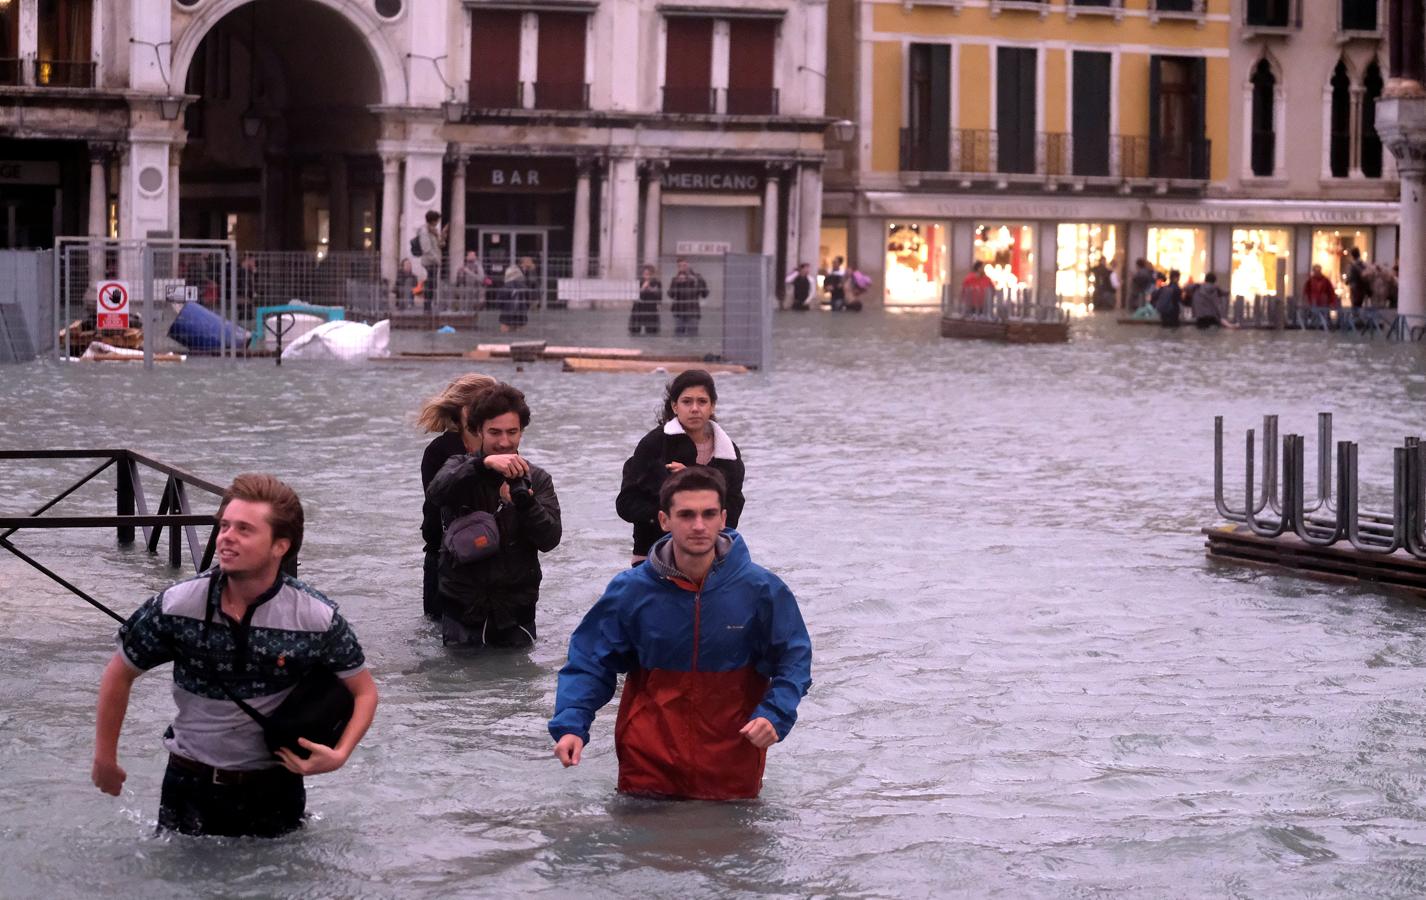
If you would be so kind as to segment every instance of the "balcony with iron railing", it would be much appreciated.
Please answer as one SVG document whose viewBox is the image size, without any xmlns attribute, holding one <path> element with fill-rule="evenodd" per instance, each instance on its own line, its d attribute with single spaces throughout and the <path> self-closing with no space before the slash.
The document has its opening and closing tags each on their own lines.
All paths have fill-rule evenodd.
<svg viewBox="0 0 1426 900">
<path fill-rule="evenodd" d="M 722 89 L 724 98 L 724 111 L 730 115 L 777 115 L 779 110 L 779 91 L 775 88 L 730 88 Z"/>
<path fill-rule="evenodd" d="M 666 113 L 685 114 L 711 114 L 717 111 L 717 91 L 711 87 L 697 86 L 693 87 L 665 85 L 662 89 L 662 111 Z"/>
<path fill-rule="evenodd" d="M 1151 24 L 1156 24 L 1161 20 L 1185 19 L 1202 23 L 1206 14 L 1206 0 L 1150 0 L 1149 7 L 1149 19 Z"/>
<path fill-rule="evenodd" d="M 1123 18 L 1124 10 L 1124 0 L 1070 0 L 1066 8 L 1066 18 L 1072 20 L 1078 16 L 1112 16 L 1117 22 Z"/>
<path fill-rule="evenodd" d="M 24 84 L 24 60 L 17 57 L 0 57 L 0 86 L 19 86 Z"/>
<path fill-rule="evenodd" d="M 524 92 L 522 83 L 517 81 L 505 82 L 485 82 L 472 80 L 469 85 L 467 107 L 474 109 L 520 109 L 524 107 L 523 96 Z"/>
<path fill-rule="evenodd" d="M 533 84 L 534 109 L 541 110 L 585 111 L 589 109 L 590 86 L 584 82 L 568 83 L 537 81 Z"/>
<path fill-rule="evenodd" d="M 1119 185 L 1126 182 L 1187 181 L 1206 182 L 1209 178 L 1210 143 L 1206 140 L 1154 141 L 1146 136 L 1106 135 L 1100 152 L 1075 154 L 1073 134 L 1045 132 L 1034 134 L 1033 155 L 1029 146 L 1002 148 L 999 131 L 988 129 L 956 129 L 949 131 L 947 144 L 940 149 L 917 139 L 910 127 L 900 131 L 900 171 L 927 174 L 941 174 L 967 181 L 1014 181 L 1022 183 L 1041 183 L 1083 179 L 1085 184 Z"/>
<path fill-rule="evenodd" d="M 97 63 L 91 60 L 60 60 L 40 57 L 34 60 L 34 85 L 43 87 L 92 88 L 96 85 Z"/>
</svg>

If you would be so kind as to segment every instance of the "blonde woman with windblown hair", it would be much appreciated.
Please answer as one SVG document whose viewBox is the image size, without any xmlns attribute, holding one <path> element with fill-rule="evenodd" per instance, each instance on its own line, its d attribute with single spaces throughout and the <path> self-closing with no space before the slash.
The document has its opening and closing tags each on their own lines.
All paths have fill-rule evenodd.
<svg viewBox="0 0 1426 900">
<path fill-rule="evenodd" d="M 450 457 L 480 451 L 480 437 L 465 428 L 464 410 L 476 399 L 498 383 L 494 378 L 480 374 L 468 374 L 456 378 L 440 393 L 428 399 L 419 410 L 416 423 L 423 431 L 437 434 L 424 451 L 421 468 L 423 496 L 431 481 Z M 424 501 L 421 531 L 424 545 L 423 586 L 423 612 L 429 618 L 440 622 L 442 614 L 437 586 L 439 559 L 443 533 L 439 507 L 428 500 Z"/>
</svg>

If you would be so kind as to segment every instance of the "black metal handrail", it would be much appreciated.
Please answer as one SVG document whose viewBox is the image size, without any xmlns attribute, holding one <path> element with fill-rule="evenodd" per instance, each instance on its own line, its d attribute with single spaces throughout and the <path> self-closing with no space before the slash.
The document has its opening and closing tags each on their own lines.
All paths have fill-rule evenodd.
<svg viewBox="0 0 1426 900">
<path fill-rule="evenodd" d="M 189 486 L 220 498 L 226 489 L 188 472 L 129 449 L 74 449 L 48 450 L 0 449 L 0 460 L 95 459 L 103 462 L 28 515 L 0 515 L 0 547 L 99 609 L 116 618 L 122 618 L 80 588 L 17 548 L 9 538 L 22 529 L 115 528 L 119 545 L 131 545 L 141 528 L 148 553 L 156 554 L 165 529 L 169 532 L 168 563 L 175 568 L 182 567 L 184 543 L 196 573 L 206 570 L 212 563 L 217 537 L 217 513 L 193 513 L 188 494 Z M 112 515 L 45 516 L 50 509 L 112 467 L 116 469 L 116 513 Z M 151 513 L 140 476 L 144 468 L 166 476 L 157 510 Z M 200 547 L 197 527 L 211 527 L 206 543 Z"/>
<path fill-rule="evenodd" d="M 710 114 L 716 110 L 716 91 L 710 87 L 689 87 L 665 85 L 662 89 L 662 108 L 665 113 Z"/>
<path fill-rule="evenodd" d="M 534 85 L 534 105 L 536 109 L 582 111 L 589 109 L 589 85 L 583 82 L 571 83 L 536 81 Z"/>
<path fill-rule="evenodd" d="M 484 82 L 472 80 L 469 86 L 468 106 L 472 108 L 497 109 L 519 109 L 523 107 L 523 82 Z"/>
<path fill-rule="evenodd" d="M 24 82 L 24 59 L 16 57 L 0 57 L 0 86 L 21 86 Z"/>
<path fill-rule="evenodd" d="M 779 111 L 779 91 L 775 88 L 730 88 L 724 89 L 725 102 L 724 107 L 726 113 L 732 115 L 776 115 Z"/>
<path fill-rule="evenodd" d="M 79 88 L 93 88 L 98 64 L 91 60 L 64 60 L 39 57 L 34 60 L 34 82 L 36 86 Z"/>
</svg>

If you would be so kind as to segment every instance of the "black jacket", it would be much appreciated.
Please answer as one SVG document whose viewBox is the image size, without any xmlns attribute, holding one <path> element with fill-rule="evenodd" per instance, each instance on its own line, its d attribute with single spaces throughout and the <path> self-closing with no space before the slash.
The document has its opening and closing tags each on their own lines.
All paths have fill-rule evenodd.
<svg viewBox="0 0 1426 900">
<path fill-rule="evenodd" d="M 696 465 L 697 450 L 691 438 L 680 430 L 673 434 L 667 433 L 663 425 L 650 431 L 641 439 L 634 452 L 624 465 L 621 488 L 616 501 L 616 510 L 620 518 L 633 524 L 633 554 L 646 555 L 654 542 L 664 534 L 658 523 L 658 493 L 667 475 L 666 463 L 678 462 L 688 466 Z M 708 465 L 722 473 L 727 483 L 727 527 L 736 528 L 744 505 L 743 486 L 745 471 L 740 449 L 730 441 L 734 459 L 713 457 Z"/>
<path fill-rule="evenodd" d="M 472 454 L 451 457 L 431 481 L 426 495 L 438 505 L 443 525 L 470 511 L 483 510 L 495 514 L 500 532 L 501 550 L 492 557 L 467 565 L 458 565 L 442 550 L 438 586 L 445 600 L 445 611 L 468 627 L 477 628 L 485 621 L 500 629 L 533 620 L 542 574 L 538 553 L 552 551 L 560 542 L 562 531 L 559 503 L 549 473 L 531 463 L 531 492 L 516 492 L 513 504 L 502 504 L 498 492 L 505 478 L 484 466 L 484 455 Z"/>
<path fill-rule="evenodd" d="M 424 452 L 421 467 L 421 476 L 423 492 L 428 490 L 431 482 L 449 458 L 467 453 L 459 432 L 443 432 L 435 437 L 427 446 Z M 421 532 L 426 553 L 439 551 L 443 534 L 443 524 L 441 520 L 439 505 L 427 497 L 423 502 Z"/>
</svg>

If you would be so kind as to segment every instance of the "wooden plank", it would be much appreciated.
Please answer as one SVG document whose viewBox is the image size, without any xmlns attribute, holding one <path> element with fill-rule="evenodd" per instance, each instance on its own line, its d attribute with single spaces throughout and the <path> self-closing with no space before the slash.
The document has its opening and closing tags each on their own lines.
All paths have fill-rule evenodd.
<svg viewBox="0 0 1426 900">
<path fill-rule="evenodd" d="M 141 355 L 134 357 L 124 355 L 104 353 L 98 353 L 87 356 L 79 357 L 79 361 L 90 362 L 143 362 L 145 358 Z M 178 363 L 184 361 L 184 357 L 175 353 L 155 353 L 151 356 L 154 362 L 169 363 Z"/>
<path fill-rule="evenodd" d="M 604 359 L 572 356 L 564 359 L 563 369 L 568 372 L 625 372 L 644 373 L 665 372 L 669 374 L 677 374 L 690 369 L 702 369 L 714 374 L 744 374 L 749 371 L 748 367 L 733 364 L 690 361 L 640 359 L 636 360 Z"/>
<path fill-rule="evenodd" d="M 561 359 L 569 357 L 577 357 L 595 359 L 634 359 L 643 358 L 644 351 L 636 348 L 613 348 L 552 345 L 544 347 L 541 356 L 547 359 Z M 482 343 L 477 345 L 475 352 L 485 353 L 492 357 L 507 357 L 511 355 L 511 345 L 507 343 Z"/>
<path fill-rule="evenodd" d="M 1375 554 L 1358 550 L 1344 541 L 1329 547 L 1313 547 L 1292 534 L 1266 539 L 1242 525 L 1202 528 L 1209 558 L 1227 563 L 1268 567 L 1317 579 L 1339 582 L 1348 581 L 1371 586 L 1387 586 L 1426 596 L 1426 562 L 1400 550 L 1390 554 Z"/>
</svg>

